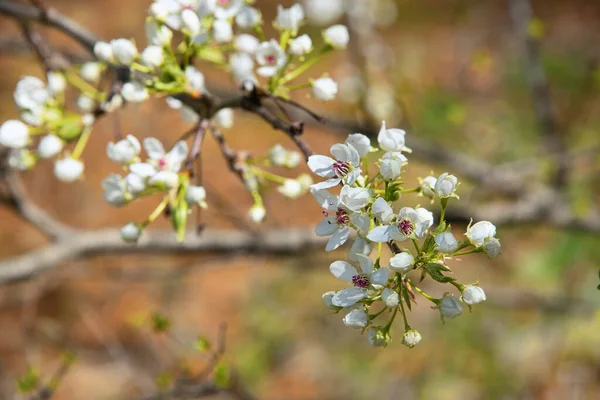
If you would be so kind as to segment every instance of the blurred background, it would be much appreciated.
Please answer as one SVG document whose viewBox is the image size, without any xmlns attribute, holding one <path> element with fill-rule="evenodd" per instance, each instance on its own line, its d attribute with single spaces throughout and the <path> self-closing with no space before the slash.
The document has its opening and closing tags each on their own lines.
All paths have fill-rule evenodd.
<svg viewBox="0 0 600 400">
<path fill-rule="evenodd" d="M 329 263 L 346 255 L 315 250 L 290 257 L 271 255 L 100 255 L 66 263 L 31 280 L 0 287 L 0 398 L 15 398 L 17 380 L 32 365 L 46 377 L 58 367 L 60 354 L 69 349 L 79 358 L 57 390 L 55 399 L 135 399 L 155 387 L 154 379 L 181 361 L 194 370 L 206 362 L 185 345 L 201 334 L 215 341 L 220 323 L 227 323 L 225 358 L 246 390 L 261 399 L 599 399 L 600 391 L 599 233 L 547 223 L 512 223 L 498 227 L 504 255 L 495 260 L 474 256 L 450 264 L 462 283 L 480 281 L 489 301 L 442 325 L 438 313 L 422 300 L 413 309 L 411 325 L 422 333 L 423 341 L 411 351 L 401 345 L 401 326 L 396 326 L 395 339 L 386 349 L 373 349 L 359 332 L 344 327 L 341 318 L 322 306 L 321 293 L 340 288 L 328 270 Z M 600 200 L 600 101 L 600 3 L 592 0 L 532 1 L 533 16 L 527 16 L 527 1 L 422 0 L 372 0 L 350 13 L 310 12 L 306 31 L 317 35 L 323 24 L 349 23 L 354 47 L 327 57 L 312 73 L 315 78 L 326 71 L 341 85 L 338 100 L 322 105 L 299 91 L 294 98 L 325 116 L 359 126 L 376 126 L 385 118 L 389 127 L 406 128 L 409 147 L 413 137 L 430 148 L 457 151 L 492 164 L 510 167 L 515 176 L 525 177 L 525 189 L 535 188 L 553 171 L 551 145 L 540 128 L 539 101 L 552 103 L 554 125 L 569 161 L 569 176 L 556 187 L 575 215 L 586 216 Z M 119 168 L 106 161 L 105 148 L 118 123 L 122 131 L 140 137 L 155 136 L 171 144 L 190 127 L 161 100 L 151 100 L 99 121 L 85 154 L 87 179 L 68 185 L 53 178 L 51 163 L 23 176 L 31 198 L 56 218 L 78 228 L 118 227 L 131 220 L 143 220 L 156 206 L 155 199 L 142 200 L 137 206 L 114 210 L 102 201 L 101 180 Z M 320 209 L 309 194 L 291 202 L 273 190 L 265 195 L 268 217 L 262 226 L 252 226 L 245 214 L 252 201 L 229 170 L 215 142 L 205 142 L 203 172 L 210 208 L 201 215 L 208 228 L 231 228 L 250 232 L 282 227 L 313 227 L 321 218 Z M 104 38 L 133 37 L 140 46 L 145 42 L 143 21 L 149 0 L 46 0 L 50 4 Z M 278 142 L 292 149 L 290 140 L 253 116 L 236 111 L 234 128 L 224 132 L 231 147 L 263 153 Z M 11 96 L 16 83 L 22 75 L 42 76 L 42 71 L 32 54 L 0 51 L 0 121 L 19 116 Z M 46 238 L 6 208 L 0 207 L 0 261 L 46 244 Z M 462 177 L 440 160 L 420 158 L 416 151 L 404 175 L 406 181 L 448 171 Z M 310 123 L 304 133 L 315 152 L 326 154 L 330 145 L 345 139 L 337 130 Z M 481 193 L 467 181 L 459 190 L 467 209 L 498 195 L 491 184 Z M 154 311 L 170 316 L 174 340 L 154 336 L 145 322 Z M 226 74 L 200 65 L 210 88 L 236 90 Z M 72 41 L 54 30 L 39 28 L 56 47 L 85 55 Z M 547 79 L 548 93 L 534 94 L 530 78 L 537 59 Z M 20 38 L 17 24 L 0 15 L 0 42 Z M 266 22 L 276 16 L 276 1 L 257 0 Z M 458 238 L 467 226 L 456 222 L 452 227 Z M 407 198 L 406 204 L 417 204 L 420 198 Z M 431 294 L 442 295 L 438 288 L 431 285 Z M 155 224 L 168 228 L 167 220 Z"/>
</svg>

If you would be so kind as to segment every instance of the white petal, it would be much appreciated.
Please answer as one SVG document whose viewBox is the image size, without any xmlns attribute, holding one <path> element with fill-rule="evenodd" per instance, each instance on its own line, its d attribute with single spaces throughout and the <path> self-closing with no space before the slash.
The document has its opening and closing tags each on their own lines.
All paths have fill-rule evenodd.
<svg viewBox="0 0 600 400">
<path fill-rule="evenodd" d="M 367 238 L 372 241 L 379 243 L 387 242 L 391 239 L 390 233 L 393 227 L 388 225 L 384 225 L 382 226 L 378 226 L 373 229 L 368 233 Z"/>
<path fill-rule="evenodd" d="M 332 303 L 337 306 L 342 307 L 347 307 L 351 306 L 355 304 L 359 301 L 367 296 L 367 290 L 353 286 L 344 289 L 334 295 L 332 299 Z"/>
<path fill-rule="evenodd" d="M 332 178 L 334 179 L 330 179 L 311 185 L 311 188 L 318 190 L 328 189 L 329 188 L 334 187 L 340 184 L 341 180 L 342 179 L 336 178 Z"/>
<path fill-rule="evenodd" d="M 374 263 L 373 262 L 369 257 L 362 254 L 358 254 L 357 257 L 359 261 L 360 267 L 362 272 L 370 275 L 373 271 L 374 267 Z"/>
<path fill-rule="evenodd" d="M 349 236 L 350 231 L 348 227 L 342 227 L 337 229 L 328 242 L 326 246 L 326 251 L 332 251 L 338 248 L 346 242 Z"/>
<path fill-rule="evenodd" d="M 358 275 L 358 272 L 356 268 L 347 262 L 343 261 L 334 261 L 330 266 L 330 272 L 337 278 L 345 282 L 351 283 L 354 276 Z"/>
<path fill-rule="evenodd" d="M 375 271 L 371 276 L 371 277 L 370 281 L 373 286 L 384 286 L 386 285 L 389 278 L 389 269 L 383 267 Z"/>
<path fill-rule="evenodd" d="M 362 172 L 360 168 L 355 168 L 346 175 L 345 179 L 347 184 L 349 185 L 353 185 L 356 181 Z"/>
<path fill-rule="evenodd" d="M 386 200 L 380 197 L 376 199 L 371 208 L 373 213 L 378 219 L 381 223 L 388 224 L 393 220 L 394 216 L 393 209 Z"/>
<path fill-rule="evenodd" d="M 327 178 L 332 178 L 336 176 L 334 172 L 332 167 L 335 161 L 329 157 L 321 155 L 314 155 L 310 156 L 307 163 L 310 169 L 317 175 Z"/>
<path fill-rule="evenodd" d="M 148 177 L 152 176 L 157 173 L 157 172 L 156 168 L 152 165 L 148 163 L 134 163 L 129 166 L 129 170 L 134 173 L 142 177 Z"/>
<path fill-rule="evenodd" d="M 168 163 L 172 166 L 172 171 L 177 172 L 181 163 L 186 159 L 188 152 L 188 147 L 186 141 L 178 141 L 172 149 L 167 156 Z"/>
<path fill-rule="evenodd" d="M 322 236 L 320 237 L 333 235 L 333 234 L 338 228 L 335 219 L 334 219 L 330 217 L 326 217 L 318 223 L 315 229 L 315 232 L 317 236 Z"/>
<path fill-rule="evenodd" d="M 311 185 L 311 193 L 315 198 L 319 205 L 323 208 L 329 211 L 336 211 L 338 207 L 339 203 L 339 196 L 332 194 L 325 190 L 321 189 L 315 190 Z"/>
<path fill-rule="evenodd" d="M 159 159 L 164 156 L 165 152 L 162 143 L 158 139 L 150 137 L 151 138 L 145 138 L 143 142 L 145 150 L 149 157 L 154 160 Z"/>
</svg>

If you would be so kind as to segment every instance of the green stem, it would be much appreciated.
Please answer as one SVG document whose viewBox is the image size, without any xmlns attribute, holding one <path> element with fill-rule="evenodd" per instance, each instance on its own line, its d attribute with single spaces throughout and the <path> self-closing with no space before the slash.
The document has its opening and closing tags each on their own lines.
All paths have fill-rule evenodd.
<svg viewBox="0 0 600 400">
<path fill-rule="evenodd" d="M 252 171 L 257 175 L 259 175 L 263 177 L 268 180 L 278 183 L 283 184 L 288 178 L 283 177 L 267 171 L 256 168 L 252 168 Z"/>
<path fill-rule="evenodd" d="M 412 239 L 412 241 L 416 250 L 417 254 L 417 257 L 421 252 L 421 251 L 416 240 L 417 239 Z"/>
<path fill-rule="evenodd" d="M 282 78 L 279 83 L 284 84 L 294 79 L 303 73 L 320 60 L 321 57 L 328 52 L 333 49 L 330 45 L 324 45 L 319 52 L 315 53 L 302 64 Z"/>
<path fill-rule="evenodd" d="M 98 101 L 103 101 L 103 96 L 100 95 L 96 88 L 84 80 L 78 75 L 70 71 L 65 74 L 68 83 L 75 87 L 88 97 L 89 97 Z"/>
<path fill-rule="evenodd" d="M 385 311 L 386 311 L 386 308 L 383 308 L 382 310 L 375 314 L 373 314 L 369 315 L 369 319 L 372 320 L 376 318 L 380 315 Z"/>
<path fill-rule="evenodd" d="M 405 329 L 405 331 L 407 331 L 411 329 L 410 325 L 408 323 L 406 313 L 404 306 L 404 302 L 401 300 L 400 302 L 401 310 L 403 318 Z"/>
<path fill-rule="evenodd" d="M 144 223 L 141 224 L 142 229 L 146 227 L 148 225 L 156 220 L 164 211 L 166 207 L 169 202 L 169 196 L 165 196 L 165 197 Z"/>
<path fill-rule="evenodd" d="M 413 188 L 415 189 L 410 189 L 402 190 L 399 192 L 404 194 L 407 193 L 416 193 L 420 191 L 420 189 L 418 188 Z"/>
<path fill-rule="evenodd" d="M 460 253 L 452 253 L 452 256 L 459 256 L 471 254 L 477 253 L 481 252 L 481 248 L 475 248 L 468 251 Z"/>
<path fill-rule="evenodd" d="M 430 301 L 436 304 L 438 304 L 439 300 L 435 298 L 434 298 L 426 293 L 418 287 L 415 285 L 409 280 L 409 281 L 411 284 L 411 285 L 417 292 Z"/>
<path fill-rule="evenodd" d="M 263 42 L 266 40 L 265 37 L 264 33 L 262 29 L 259 25 L 256 25 L 254 28 L 254 29 L 258 36 L 261 42 Z"/>
<path fill-rule="evenodd" d="M 396 316 L 398 309 L 399 308 L 395 308 L 391 317 L 389 321 L 382 329 L 384 331 L 388 333 L 394 320 Z"/>
<path fill-rule="evenodd" d="M 290 38 L 291 34 L 290 30 L 285 29 L 285 30 L 282 31 L 280 38 L 280 47 L 285 51 L 287 44 Z"/>
<path fill-rule="evenodd" d="M 312 86 L 312 83 L 308 82 L 300 84 L 287 86 L 287 89 L 291 91 L 301 89 L 308 88 Z"/>
<path fill-rule="evenodd" d="M 74 159 L 79 159 L 81 156 L 88 142 L 91 135 L 92 130 L 91 127 L 85 127 L 82 132 L 75 147 L 71 156 Z"/>
<path fill-rule="evenodd" d="M 445 221 L 445 215 L 448 199 L 449 198 L 444 198 L 442 199 L 441 200 L 441 207 L 440 220 L 440 224 Z"/>
</svg>

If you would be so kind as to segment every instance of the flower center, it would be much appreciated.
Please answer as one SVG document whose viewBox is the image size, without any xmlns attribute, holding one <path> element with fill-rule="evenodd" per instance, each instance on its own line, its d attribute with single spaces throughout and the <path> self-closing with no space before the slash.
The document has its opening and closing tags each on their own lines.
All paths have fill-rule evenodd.
<svg viewBox="0 0 600 400">
<path fill-rule="evenodd" d="M 158 166 L 160 170 L 164 170 L 167 169 L 168 165 L 168 163 L 166 159 L 164 158 L 162 158 L 158 160 Z"/>
<path fill-rule="evenodd" d="M 275 55 L 270 54 L 265 57 L 265 60 L 266 64 L 270 65 L 274 65 L 276 63 L 277 59 Z"/>
<path fill-rule="evenodd" d="M 369 285 L 369 280 L 367 277 L 360 275 L 356 275 L 352 277 L 352 282 L 354 286 L 361 288 L 367 288 Z"/>
<path fill-rule="evenodd" d="M 218 0 L 217 2 L 219 6 L 224 7 L 228 6 L 230 2 L 230 0 Z"/>
<path fill-rule="evenodd" d="M 340 208 L 338 208 L 338 210 L 336 212 L 336 220 L 338 225 L 344 225 L 350 222 L 350 218 L 346 211 Z"/>
<path fill-rule="evenodd" d="M 348 162 L 340 161 L 336 161 L 333 165 L 333 170 L 335 174 L 339 177 L 343 177 L 343 176 L 347 175 L 350 169 L 350 165 Z"/>
<path fill-rule="evenodd" d="M 399 230 L 405 235 L 409 235 L 413 232 L 414 228 L 414 227 L 413 223 L 409 220 L 406 219 L 399 221 L 398 226 Z"/>
</svg>

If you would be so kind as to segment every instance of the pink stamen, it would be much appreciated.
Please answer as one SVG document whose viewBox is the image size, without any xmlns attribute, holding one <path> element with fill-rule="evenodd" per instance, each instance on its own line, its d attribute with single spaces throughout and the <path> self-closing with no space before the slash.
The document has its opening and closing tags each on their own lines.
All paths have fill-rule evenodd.
<svg viewBox="0 0 600 400">
<path fill-rule="evenodd" d="M 217 2 L 219 6 L 224 6 L 222 7 L 229 5 L 230 1 L 231 0 L 218 0 Z"/>
<path fill-rule="evenodd" d="M 344 225 L 350 222 L 350 218 L 346 211 L 340 208 L 338 208 L 338 210 L 336 212 L 336 220 L 338 225 Z"/>
<path fill-rule="evenodd" d="M 354 286 L 361 288 L 366 288 L 368 287 L 370 283 L 368 278 L 364 276 L 358 275 L 356 275 L 352 277 L 352 282 Z"/>
<path fill-rule="evenodd" d="M 159 169 L 163 170 L 167 168 L 168 167 L 168 163 L 166 159 L 162 158 L 158 160 L 158 163 Z"/>
<path fill-rule="evenodd" d="M 347 162 L 341 161 L 337 161 L 332 166 L 333 170 L 337 177 L 342 177 L 347 175 L 350 170 L 350 164 Z"/>
<path fill-rule="evenodd" d="M 276 58 L 274 55 L 267 55 L 265 58 L 265 60 L 268 65 L 272 65 L 275 64 L 277 59 Z"/>
<path fill-rule="evenodd" d="M 414 226 L 412 222 L 410 220 L 404 219 L 399 222 L 398 225 L 399 230 L 406 236 L 410 235 L 413 231 L 414 230 Z"/>
</svg>

